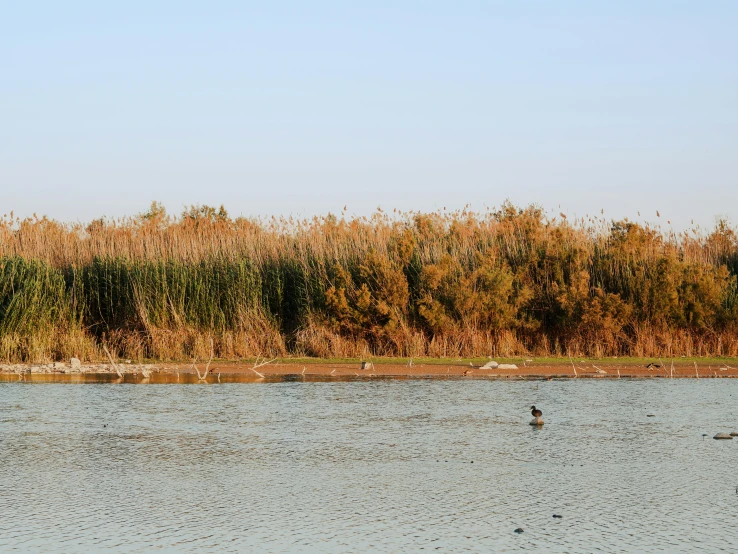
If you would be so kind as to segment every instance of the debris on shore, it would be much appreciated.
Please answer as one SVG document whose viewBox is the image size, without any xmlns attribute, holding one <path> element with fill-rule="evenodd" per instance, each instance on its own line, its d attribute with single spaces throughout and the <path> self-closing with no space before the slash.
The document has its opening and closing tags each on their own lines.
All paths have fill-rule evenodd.
<svg viewBox="0 0 738 554">
<path fill-rule="evenodd" d="M 0 373 L 62 374 L 117 374 L 116 368 L 112 364 L 98 363 L 82 364 L 78 359 L 72 358 L 70 363 L 62 362 L 55 362 L 44 364 L 0 364 Z M 127 364 L 118 366 L 120 372 L 126 374 L 136 374 L 141 373 L 145 374 L 155 371 L 159 371 L 158 367 L 152 364 Z"/>
</svg>

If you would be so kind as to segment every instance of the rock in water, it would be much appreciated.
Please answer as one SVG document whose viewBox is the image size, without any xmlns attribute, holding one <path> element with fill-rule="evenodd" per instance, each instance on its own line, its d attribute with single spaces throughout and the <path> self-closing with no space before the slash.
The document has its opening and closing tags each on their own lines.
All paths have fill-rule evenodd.
<svg viewBox="0 0 738 554">
<path fill-rule="evenodd" d="M 81 369 L 81 361 L 77 358 L 72 357 L 70 360 L 71 369 L 76 370 L 77 370 Z"/>
<path fill-rule="evenodd" d="M 718 433 L 712 438 L 717 439 L 724 439 L 722 440 L 728 439 L 732 439 L 733 437 L 728 433 Z"/>
<path fill-rule="evenodd" d="M 496 369 L 500 366 L 499 365 L 496 361 L 490 361 L 479 368 L 482 369 Z"/>
<path fill-rule="evenodd" d="M 734 437 L 738 436 L 738 432 L 734 432 L 736 431 L 730 433 L 730 436 Z"/>
<path fill-rule="evenodd" d="M 544 424 L 544 420 L 540 417 L 535 417 L 530 421 L 530 425 L 535 426 L 540 426 Z"/>
<path fill-rule="evenodd" d="M 513 531 L 517 534 L 520 534 L 524 532 L 525 531 L 521 528 L 518 528 Z"/>
</svg>

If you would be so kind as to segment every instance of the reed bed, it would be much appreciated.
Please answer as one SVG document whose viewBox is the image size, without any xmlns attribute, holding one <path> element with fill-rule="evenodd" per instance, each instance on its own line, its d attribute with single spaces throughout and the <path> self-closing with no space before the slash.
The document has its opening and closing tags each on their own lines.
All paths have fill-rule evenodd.
<svg viewBox="0 0 738 554">
<path fill-rule="evenodd" d="M 393 356 L 571 356 L 703 356 L 738 355 L 738 237 L 735 229 L 722 220 L 711 230 L 692 229 L 682 233 L 665 232 L 659 227 L 592 216 L 569 222 L 564 215 L 552 218 L 535 206 L 520 208 L 508 204 L 488 212 L 384 213 L 358 218 L 331 215 L 308 220 L 231 218 L 223 208 L 193 206 L 174 218 L 155 202 L 147 212 L 118 220 L 100 219 L 87 224 L 70 224 L 37 217 L 22 220 L 6 214 L 0 222 L 0 358 L 9 361 L 45 361 L 75 356 L 88 360 L 104 360 L 103 344 L 121 358 L 171 360 L 208 359 L 212 340 L 217 358 L 294 355 L 326 357 Z"/>
</svg>

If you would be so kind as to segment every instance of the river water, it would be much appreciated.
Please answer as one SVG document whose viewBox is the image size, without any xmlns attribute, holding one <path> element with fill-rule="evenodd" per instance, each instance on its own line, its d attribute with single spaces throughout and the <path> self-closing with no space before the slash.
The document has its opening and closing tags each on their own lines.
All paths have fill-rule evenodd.
<svg viewBox="0 0 738 554">
<path fill-rule="evenodd" d="M 73 384 L 54 382 L 0 381 L 0 552 L 246 552 L 475 552 L 534 551 L 557 552 L 734 552 L 738 550 L 738 440 L 713 441 L 715 432 L 738 430 L 738 381 L 729 379 L 504 381 L 466 380 L 378 380 L 191 384 Z M 546 425 L 540 430 L 528 425 L 531 403 L 543 409 Z"/>
</svg>

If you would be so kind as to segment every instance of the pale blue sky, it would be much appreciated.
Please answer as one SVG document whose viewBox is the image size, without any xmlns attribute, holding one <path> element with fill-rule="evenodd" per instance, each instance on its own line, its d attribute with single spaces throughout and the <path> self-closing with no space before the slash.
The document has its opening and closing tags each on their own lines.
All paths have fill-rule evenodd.
<svg viewBox="0 0 738 554">
<path fill-rule="evenodd" d="M 367 214 L 380 205 L 385 209 L 486 208 L 509 200 L 579 215 L 604 211 L 609 217 L 635 216 L 637 209 L 654 221 L 657 208 L 679 228 L 694 220 L 710 227 L 718 214 L 738 222 L 738 1 L 581 1 L 327 2 L 68 2 L 0 2 L 0 210 L 72 220 L 136 213 L 158 199 L 174 212 L 191 203 L 224 204 L 235 215 L 311 215 L 349 208 L 349 213 Z"/>
</svg>

